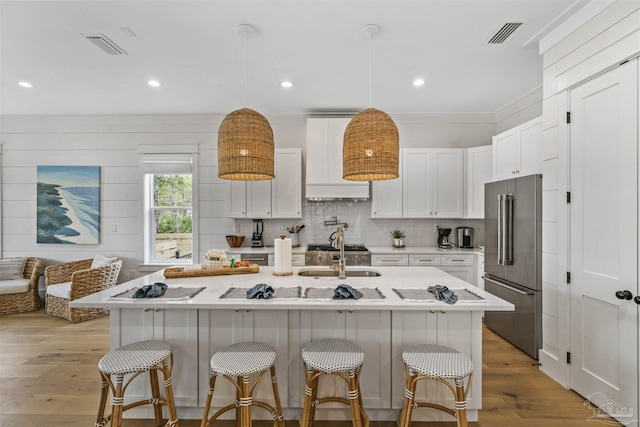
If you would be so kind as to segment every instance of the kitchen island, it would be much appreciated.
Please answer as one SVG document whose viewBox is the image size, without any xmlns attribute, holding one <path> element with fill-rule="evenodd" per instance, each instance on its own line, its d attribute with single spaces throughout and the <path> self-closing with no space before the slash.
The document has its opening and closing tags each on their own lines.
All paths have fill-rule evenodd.
<svg viewBox="0 0 640 427">
<path fill-rule="evenodd" d="M 301 276 L 296 273 L 311 267 L 294 267 L 292 276 L 273 276 L 273 267 L 261 267 L 260 273 L 166 279 L 160 271 L 72 302 L 71 307 L 105 307 L 111 309 L 110 328 L 110 346 L 114 348 L 137 340 L 164 339 L 173 344 L 175 360 L 173 382 L 180 419 L 200 419 L 208 388 L 209 360 L 214 352 L 235 342 L 257 340 L 271 344 L 278 351 L 277 370 L 281 401 L 287 419 L 298 419 L 302 403 L 304 380 L 301 350 L 310 341 L 322 338 L 344 338 L 357 343 L 366 355 L 361 377 L 364 407 L 372 420 L 395 420 L 404 395 L 402 350 L 409 345 L 425 342 L 452 347 L 468 355 L 474 363 L 474 377 L 467 407 L 469 420 L 477 420 L 477 413 L 481 406 L 482 378 L 482 315 L 484 311 L 513 311 L 512 305 L 434 267 L 382 268 L 347 267 L 347 272 L 357 270 L 374 270 L 382 274 L 377 277 L 347 277 Z M 417 296 L 433 284 L 443 284 L 461 295 L 461 300 L 452 306 L 436 300 L 426 301 Z M 139 300 L 128 297 L 131 290 L 155 282 L 163 282 L 170 286 L 165 298 Z M 341 283 L 366 292 L 361 300 L 331 300 L 332 290 Z M 247 300 L 246 290 L 259 283 L 269 284 L 277 291 L 269 300 Z M 319 407 L 316 419 L 349 419 L 349 410 L 336 403 L 335 408 Z M 233 400 L 233 389 L 218 381 L 213 403 L 218 408 Z M 440 404 L 454 406 L 450 394 L 432 384 L 416 393 L 436 396 Z M 127 392 L 127 399 L 135 400 L 147 393 L 145 381 L 136 379 Z M 417 411 L 415 420 L 452 420 L 448 415 L 434 411 Z M 152 418 L 149 408 L 135 408 L 127 416 Z M 170 297 L 170 290 L 194 292 L 200 290 L 195 296 L 188 298 Z M 269 400 L 270 386 L 264 381 L 255 393 Z M 327 381 L 321 388 L 327 390 L 343 386 L 339 383 Z M 256 409 L 254 417 L 269 419 L 269 414 Z M 315 267 L 314 270 L 328 271 L 328 267 Z M 470 297 L 462 301 L 463 294 Z"/>
</svg>

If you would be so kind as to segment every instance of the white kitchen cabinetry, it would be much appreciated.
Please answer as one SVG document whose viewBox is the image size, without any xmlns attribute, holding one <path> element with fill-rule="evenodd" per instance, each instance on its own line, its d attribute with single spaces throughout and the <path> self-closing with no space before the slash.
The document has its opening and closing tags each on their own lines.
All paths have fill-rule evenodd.
<svg viewBox="0 0 640 427">
<path fill-rule="evenodd" d="M 498 180 L 507 179 L 520 176 L 542 173 L 542 117 L 538 117 L 493 137 L 493 179 Z"/>
<path fill-rule="evenodd" d="M 463 150 L 459 149 L 402 149 L 403 163 L 402 175 L 403 183 L 403 218 L 460 218 L 463 214 Z"/>
<path fill-rule="evenodd" d="M 402 254 L 394 255 L 396 254 L 383 254 L 379 255 L 371 255 L 371 266 L 405 266 L 409 265 L 408 255 Z"/>
<path fill-rule="evenodd" d="M 484 281 L 482 278 L 484 275 L 484 259 L 485 261 L 484 253 L 478 253 L 476 257 L 476 272 L 477 270 L 475 286 L 479 287 L 480 289 L 484 290 Z"/>
<path fill-rule="evenodd" d="M 377 181 L 372 182 L 372 187 L 371 218 L 403 218 L 403 180 L 402 173 L 403 167 L 402 154 L 399 157 L 399 176 L 397 179 Z"/>
<path fill-rule="evenodd" d="M 491 144 L 486 146 L 474 147 L 466 150 L 467 168 L 467 177 L 466 218 L 484 218 L 484 187 L 485 183 L 492 181 L 492 163 L 493 149 Z"/>
<path fill-rule="evenodd" d="M 198 327 L 197 310 L 169 309 L 148 309 L 143 306 L 138 309 L 110 309 L 111 350 L 118 347 L 137 341 L 146 340 L 165 340 L 173 346 L 174 362 L 172 373 L 172 386 L 177 406 L 192 406 L 198 404 L 198 379 L 191 372 L 193 366 L 197 365 L 198 350 L 197 339 Z M 142 375 L 133 381 L 125 394 L 125 404 L 134 401 L 149 398 L 150 394 L 148 376 Z M 152 416 L 152 408 L 135 408 L 138 413 Z M 121 329 L 120 325 L 129 325 Z"/>
<path fill-rule="evenodd" d="M 276 371 L 279 375 L 278 382 L 279 393 L 283 408 L 289 406 L 289 383 L 294 384 L 286 376 L 287 371 L 296 376 L 296 371 L 290 370 L 288 356 L 297 357 L 297 355 L 289 351 L 289 320 L 289 316 L 293 316 L 293 324 L 298 323 L 295 319 L 299 312 L 283 310 L 212 310 L 200 309 L 198 313 L 199 329 L 197 354 L 199 355 L 196 363 L 190 364 L 191 376 L 194 377 L 195 366 L 197 366 L 197 376 L 200 380 L 198 405 L 204 405 L 209 385 L 210 369 L 210 358 L 217 351 L 232 344 L 249 341 L 262 341 L 272 346 L 277 350 Z M 234 401 L 235 397 L 235 388 L 227 381 L 218 379 L 216 383 L 213 402 L 217 406 L 222 406 Z M 253 395 L 274 405 L 271 382 L 265 378 L 261 381 Z"/>
<path fill-rule="evenodd" d="M 361 182 L 344 180 L 342 167 L 343 143 L 344 132 L 351 119 L 347 118 L 307 118 L 306 183 L 305 198 L 310 199 L 316 198 L 321 199 L 350 198 L 369 199 L 369 182 Z"/>
<path fill-rule="evenodd" d="M 390 363 L 391 323 L 391 311 L 352 311 L 344 310 L 327 311 L 321 310 L 306 310 L 301 313 L 300 342 L 300 349 L 295 351 L 301 354 L 302 348 L 313 340 L 332 338 L 346 339 L 359 345 L 365 354 L 365 359 L 360 380 L 364 408 L 391 408 L 391 367 Z M 337 395 L 347 395 L 344 380 L 326 377 L 321 380 L 321 386 L 324 382 L 325 390 L 337 390 Z M 344 408 L 343 404 L 334 404 L 333 408 Z M 321 390 L 318 395 L 323 395 Z M 326 404 L 324 408 L 330 407 Z"/>
<path fill-rule="evenodd" d="M 301 149 L 276 149 L 274 170 L 276 177 L 272 180 L 250 181 L 232 181 L 228 182 L 227 200 L 229 217 L 238 218 L 301 218 L 302 212 L 302 158 Z"/>
<path fill-rule="evenodd" d="M 474 322 L 474 316 L 481 316 L 481 314 L 466 312 L 457 312 L 434 310 L 425 310 L 421 311 L 397 311 L 392 313 L 392 354 L 396 356 L 391 360 L 392 380 L 392 390 L 404 390 L 403 363 L 401 357 L 402 351 L 409 346 L 424 343 L 441 345 L 453 348 L 469 356 L 473 360 L 480 360 L 481 354 L 481 339 L 475 339 L 474 331 L 481 322 Z M 432 381 L 421 381 L 416 391 L 416 399 L 423 399 L 452 408 L 454 404 L 452 394 L 446 387 L 438 386 Z M 479 409 L 481 405 L 481 385 L 476 382 L 472 382 L 471 390 L 467 398 L 467 409 Z M 419 420 L 428 413 L 429 420 L 438 421 L 450 421 L 454 419 L 446 414 L 429 411 L 415 411 L 415 419 Z M 395 393 L 392 397 L 392 408 L 397 409 L 401 408 L 403 403 L 403 393 Z M 474 362 L 474 371 L 473 375 L 477 378 L 482 376 L 482 365 Z M 477 334 L 481 336 L 481 330 Z"/>
</svg>

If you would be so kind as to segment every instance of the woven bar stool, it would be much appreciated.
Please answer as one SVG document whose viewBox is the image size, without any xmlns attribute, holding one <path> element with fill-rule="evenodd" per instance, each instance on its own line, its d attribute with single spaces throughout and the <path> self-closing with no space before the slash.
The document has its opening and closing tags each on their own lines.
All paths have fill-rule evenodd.
<svg viewBox="0 0 640 427">
<path fill-rule="evenodd" d="M 153 404 L 156 425 L 163 425 L 162 406 L 167 406 L 169 411 L 169 418 L 165 425 L 169 427 L 178 427 L 178 422 L 171 382 L 172 382 L 171 373 L 173 362 L 173 357 L 171 345 L 165 341 L 153 340 L 134 342 L 111 351 L 101 358 L 98 364 L 98 368 L 102 378 L 102 385 L 101 396 L 97 419 L 95 427 L 104 427 L 111 421 L 111 427 L 121 427 L 123 412 L 131 408 L 147 404 Z M 124 392 L 132 380 L 145 372 L 149 372 L 152 398 L 124 405 Z M 104 416 L 109 387 L 112 393 L 112 411 L 108 418 Z M 162 372 L 164 381 L 165 397 L 161 397 L 158 376 L 158 371 Z M 124 382 L 125 374 L 134 374 L 131 378 Z M 115 376 L 115 385 L 112 380 L 111 375 Z"/>
<path fill-rule="evenodd" d="M 267 344 L 260 342 L 243 342 L 226 347 L 214 354 L 210 361 L 211 373 L 209 390 L 201 423 L 201 427 L 208 426 L 221 415 L 230 410 L 236 410 L 236 424 L 240 427 L 252 427 L 251 411 L 252 404 L 271 412 L 274 422 L 274 426 L 285 427 L 276 378 L 275 362 L 277 354 L 274 348 Z M 236 402 L 222 408 L 208 419 L 208 415 L 217 376 L 227 379 L 236 388 Z M 276 408 L 262 401 L 253 400 L 252 396 L 255 388 L 266 371 L 270 370 L 273 391 Z M 255 376 L 254 383 L 250 385 L 250 376 Z"/>
<path fill-rule="evenodd" d="M 466 398 L 470 387 L 473 368 L 472 362 L 466 355 L 448 347 L 428 344 L 419 344 L 407 348 L 403 351 L 402 358 L 404 363 L 405 381 L 405 395 L 403 408 L 398 417 L 398 427 L 410 427 L 411 417 L 413 408 L 427 407 L 437 409 L 448 413 L 456 417 L 458 427 L 468 427 L 466 412 Z M 455 410 L 435 403 L 414 400 L 417 382 L 424 379 L 431 379 L 444 384 L 454 393 L 455 403 Z M 469 377 L 467 388 L 463 387 L 465 377 Z"/>
<path fill-rule="evenodd" d="M 362 405 L 362 399 L 359 382 L 360 371 L 364 358 L 364 352 L 355 344 L 346 340 L 336 339 L 323 339 L 321 340 L 313 341 L 304 347 L 302 351 L 302 356 L 306 372 L 305 394 L 303 408 L 300 420 L 300 427 L 310 427 L 314 420 L 316 407 L 320 404 L 327 402 L 340 402 L 351 406 L 353 427 L 368 427 L 369 419 Z M 319 378 L 323 375 L 335 375 L 345 381 L 348 386 L 348 398 L 333 396 L 318 398 L 317 393 Z"/>
</svg>

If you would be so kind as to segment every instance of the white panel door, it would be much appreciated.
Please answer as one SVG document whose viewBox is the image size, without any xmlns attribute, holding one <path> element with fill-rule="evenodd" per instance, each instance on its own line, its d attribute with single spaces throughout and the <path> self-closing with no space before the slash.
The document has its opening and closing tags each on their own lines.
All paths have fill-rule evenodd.
<svg viewBox="0 0 640 427">
<path fill-rule="evenodd" d="M 632 300 L 618 299 L 615 292 L 629 290 L 635 297 L 638 293 L 638 65 L 636 60 L 623 65 L 572 90 L 570 94 L 571 115 L 570 134 L 570 184 L 572 199 L 570 207 L 571 334 L 571 387 L 603 409 L 616 413 L 621 421 L 637 420 L 637 415 L 625 418 L 625 410 L 636 411 L 638 402 L 638 305 Z M 636 421 L 627 425 L 639 426 Z"/>
<path fill-rule="evenodd" d="M 434 216 L 445 218 L 451 218 L 462 217 L 463 213 L 463 150 L 459 149 L 438 149 L 433 152 L 432 192 L 432 211 Z"/>
<path fill-rule="evenodd" d="M 302 162 L 301 149 L 294 148 L 292 149 L 276 149 L 275 160 L 275 168 L 276 176 L 271 185 L 271 218 L 301 218 L 302 204 Z"/>
<path fill-rule="evenodd" d="M 403 173 L 402 177 L 403 183 L 402 187 L 403 195 L 403 216 L 406 218 L 426 218 L 431 216 L 430 212 L 432 211 L 430 202 L 431 198 L 431 191 L 430 172 L 432 151 L 428 149 L 404 149 L 402 152 Z"/>
<path fill-rule="evenodd" d="M 258 181 L 247 181 L 246 194 L 247 200 L 246 204 L 247 210 L 247 218 L 271 218 L 271 180 L 260 180 Z"/>
</svg>

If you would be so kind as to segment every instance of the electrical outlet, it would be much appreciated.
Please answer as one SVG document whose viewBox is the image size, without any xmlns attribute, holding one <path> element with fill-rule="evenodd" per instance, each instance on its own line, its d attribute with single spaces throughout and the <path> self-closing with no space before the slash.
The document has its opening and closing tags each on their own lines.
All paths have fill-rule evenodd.
<svg viewBox="0 0 640 427">
<path fill-rule="evenodd" d="M 387 224 L 386 223 L 384 227 L 385 231 L 390 231 L 390 226 Z"/>
<path fill-rule="evenodd" d="M 479 231 L 482 232 L 484 232 L 484 224 L 481 224 L 479 227 Z"/>
<path fill-rule="evenodd" d="M 279 224 L 278 229 L 279 232 L 284 232 L 284 226 L 283 224 Z"/>
<path fill-rule="evenodd" d="M 240 232 L 240 226 L 239 224 L 235 224 L 235 232 L 238 233 Z"/>
<path fill-rule="evenodd" d="M 117 228 L 117 224 L 112 224 L 112 232 L 114 232 L 114 233 L 118 231 Z"/>
</svg>

